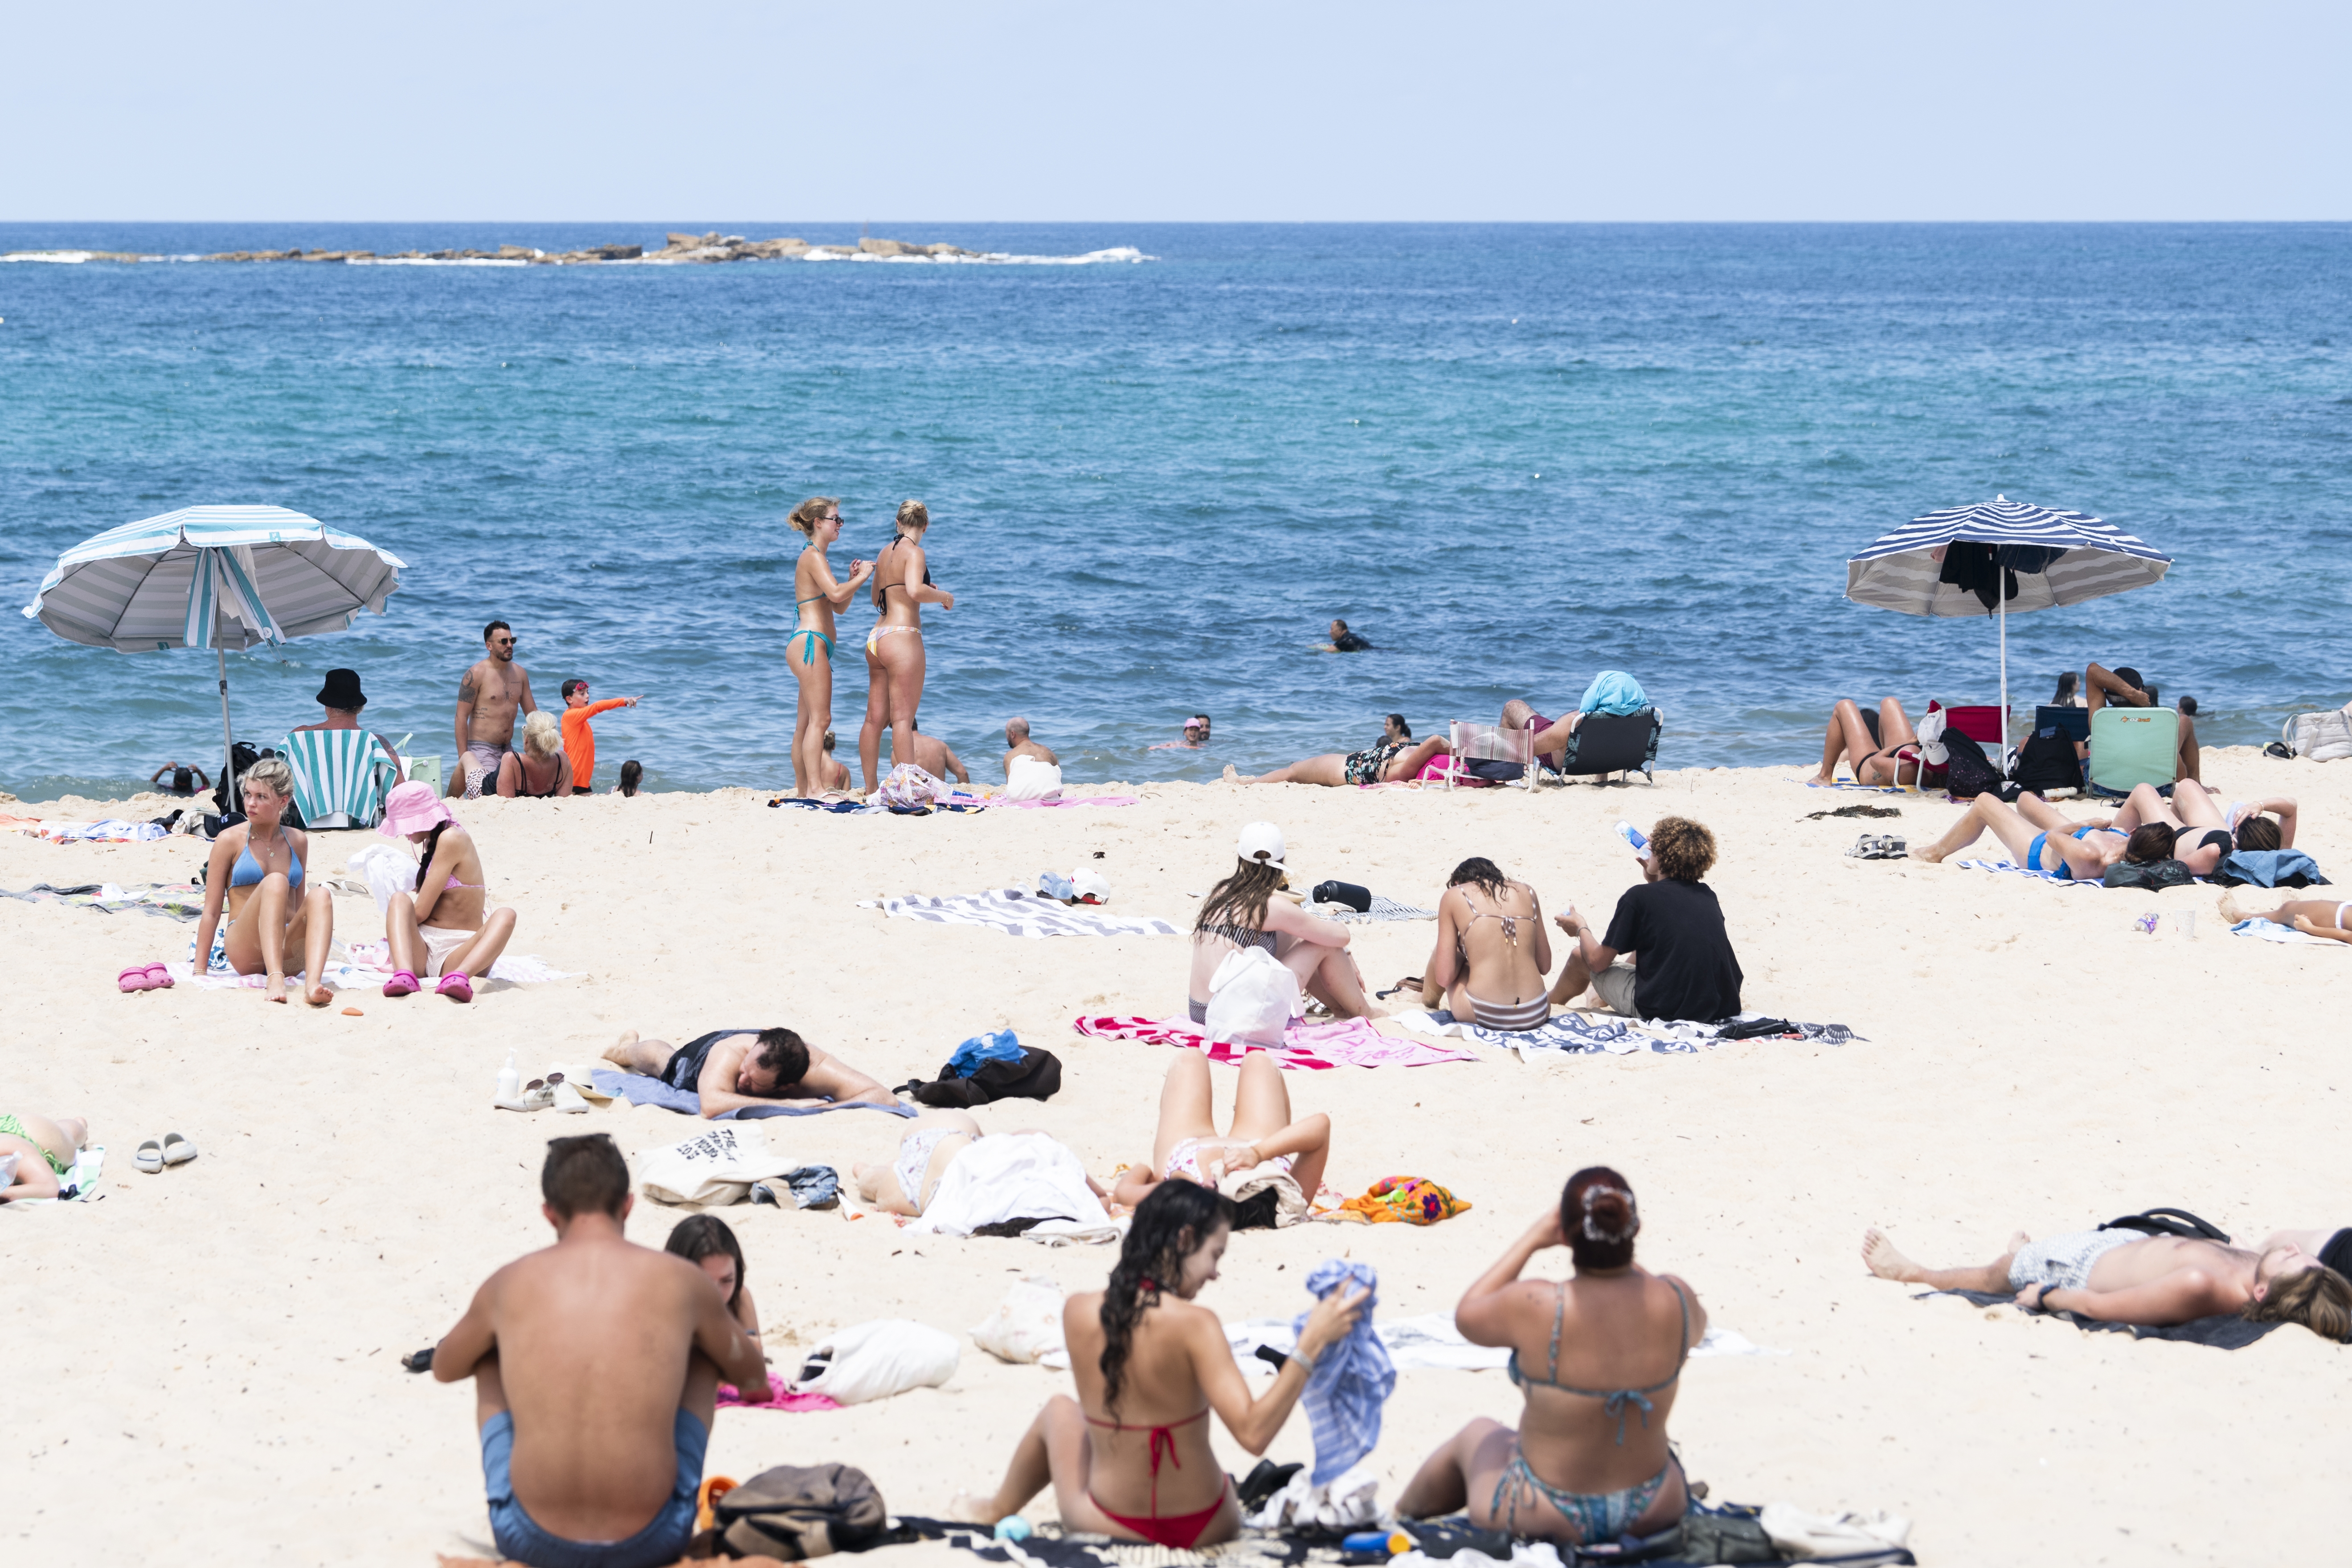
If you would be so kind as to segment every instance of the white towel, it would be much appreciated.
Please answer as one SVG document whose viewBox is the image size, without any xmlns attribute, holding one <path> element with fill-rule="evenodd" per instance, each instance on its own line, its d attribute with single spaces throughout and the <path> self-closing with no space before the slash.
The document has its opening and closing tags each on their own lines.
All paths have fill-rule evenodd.
<svg viewBox="0 0 2352 1568">
<path fill-rule="evenodd" d="M 979 1227 L 1017 1218 L 1042 1216 L 1063 1223 L 1034 1227 L 1065 1239 L 1115 1240 L 1119 1232 L 1087 1182 L 1084 1166 L 1072 1151 L 1044 1133 L 992 1134 L 974 1140 L 957 1153 L 940 1180 L 923 1214 L 905 1227 L 914 1233 L 969 1236 Z"/>
<path fill-rule="evenodd" d="M 1059 765 L 1028 754 L 1014 756 L 1008 767 L 1007 783 L 1001 798 L 1013 801 L 1058 798 L 1061 794 L 1064 781 Z"/>
</svg>

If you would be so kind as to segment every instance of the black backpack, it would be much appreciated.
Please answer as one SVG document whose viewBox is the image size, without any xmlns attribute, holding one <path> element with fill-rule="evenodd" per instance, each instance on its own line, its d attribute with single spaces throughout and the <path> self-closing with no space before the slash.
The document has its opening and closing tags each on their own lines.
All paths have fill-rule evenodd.
<svg viewBox="0 0 2352 1568">
<path fill-rule="evenodd" d="M 983 1060 L 969 1079 L 954 1075 L 951 1062 L 943 1066 L 939 1079 L 929 1082 L 913 1080 L 894 1089 L 927 1106 L 964 1108 L 1010 1098 L 1048 1099 L 1061 1088 L 1062 1063 L 1049 1051 L 1024 1046 L 1020 1061 Z"/>
<path fill-rule="evenodd" d="M 1948 792 L 1954 798 L 1970 798 L 1984 794 L 1999 792 L 2003 782 L 2000 773 L 1989 760 L 1977 741 L 1948 725 L 1940 737 L 1948 753 L 1946 780 Z"/>
<path fill-rule="evenodd" d="M 2080 789 L 2083 785 L 2083 770 L 2071 736 L 2062 730 L 2055 727 L 2038 731 L 2029 739 L 2021 750 L 2012 781 L 2021 789 L 2043 792 L 2055 789 Z"/>
</svg>

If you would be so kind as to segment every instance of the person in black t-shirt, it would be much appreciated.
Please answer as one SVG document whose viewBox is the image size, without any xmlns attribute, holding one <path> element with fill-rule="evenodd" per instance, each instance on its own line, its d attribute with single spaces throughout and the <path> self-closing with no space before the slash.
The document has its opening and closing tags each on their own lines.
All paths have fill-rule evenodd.
<svg viewBox="0 0 2352 1568">
<path fill-rule="evenodd" d="M 1715 893 L 1700 880 L 1717 858 L 1715 837 L 1702 824 L 1669 816 L 1654 826 L 1646 850 L 1635 850 L 1644 881 L 1622 894 L 1603 937 L 1584 921 L 1573 905 L 1555 921 L 1572 941 L 1565 970 L 1549 995 L 1554 1005 L 1570 1005 L 1589 987 L 1612 1010 L 1622 1015 L 1652 1019 L 1715 1022 L 1739 1013 L 1742 977 Z"/>
</svg>

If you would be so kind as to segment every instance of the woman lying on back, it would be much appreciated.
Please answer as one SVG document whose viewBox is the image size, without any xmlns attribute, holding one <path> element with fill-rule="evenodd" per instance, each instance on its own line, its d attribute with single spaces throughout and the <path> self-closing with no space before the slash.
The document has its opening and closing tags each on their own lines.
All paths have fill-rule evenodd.
<svg viewBox="0 0 2352 1568">
<path fill-rule="evenodd" d="M 1663 1530 L 1688 1507 L 1685 1477 L 1669 1449 L 1667 1426 L 1685 1359 L 1705 1332 L 1707 1316 L 1689 1287 L 1675 1276 L 1649 1274 L 1633 1263 L 1639 1217 L 1627 1182 L 1609 1167 L 1589 1167 L 1570 1177 L 1558 1211 L 1548 1213 L 1465 1295 L 1456 1310 L 1456 1326 L 1473 1343 L 1511 1348 L 1510 1378 L 1524 1390 L 1525 1406 L 1517 1430 L 1484 1416 L 1473 1421 L 1429 1458 L 1397 1500 L 1399 1515 L 1424 1519 L 1465 1509 L 1478 1528 L 1559 1542 L 1591 1545 Z M 1564 1244 L 1570 1248 L 1575 1275 L 1568 1281 L 1522 1280 L 1519 1276 L 1536 1252 Z"/>
<path fill-rule="evenodd" d="M 1341 1287 L 1311 1309 L 1294 1353 L 1262 1395 L 1253 1396 L 1217 1316 L 1192 1300 L 1217 1273 L 1230 1236 L 1231 1205 L 1216 1193 L 1186 1180 L 1162 1183 L 1141 1203 L 1105 1289 L 1071 1296 L 1064 1309 L 1064 1329 L 1078 1398 L 1055 1394 L 1025 1433 L 993 1498 L 958 1495 L 950 1516 L 988 1525 L 1017 1510 L 1050 1483 L 1063 1528 L 1184 1549 L 1232 1540 L 1241 1529 L 1241 1509 L 1209 1441 L 1206 1418 L 1213 1410 L 1245 1451 L 1262 1455 L 1291 1413 L 1318 1356 L 1351 1330 L 1367 1292 Z"/>
<path fill-rule="evenodd" d="M 1458 864 L 1440 901 L 1435 949 L 1424 973 L 1423 995 L 1425 1005 L 1446 1005 L 1458 1020 L 1496 1030 L 1526 1031 L 1540 1027 L 1549 1017 L 1547 980 L 1551 954 L 1538 900 L 1528 885 L 1509 880 L 1491 860 L 1476 857 Z"/>
</svg>

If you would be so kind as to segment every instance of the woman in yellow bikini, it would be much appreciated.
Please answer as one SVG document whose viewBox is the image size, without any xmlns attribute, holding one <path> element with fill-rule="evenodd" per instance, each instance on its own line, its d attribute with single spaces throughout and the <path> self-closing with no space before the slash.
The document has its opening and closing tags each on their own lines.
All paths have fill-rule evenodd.
<svg viewBox="0 0 2352 1568">
<path fill-rule="evenodd" d="M 859 748 L 866 793 L 875 792 L 881 731 L 891 728 L 894 763 L 912 762 L 916 755 L 914 726 L 924 683 L 925 658 L 919 605 L 929 603 L 951 610 L 954 595 L 931 584 L 922 543 L 929 526 L 928 510 L 920 500 L 908 500 L 898 510 L 895 536 L 882 550 L 873 570 L 872 599 L 879 613 L 865 644 L 869 678 L 868 708 L 861 731 Z"/>
<path fill-rule="evenodd" d="M 798 710 L 792 750 L 794 796 L 811 796 L 826 788 L 825 739 L 831 724 L 835 613 L 847 607 L 856 590 L 874 571 L 871 563 L 853 558 L 848 582 L 836 582 L 825 553 L 843 526 L 835 498 L 814 496 L 796 508 L 787 521 L 808 540 L 796 563 L 794 578 L 796 627 L 786 638 L 785 660 L 798 685 Z"/>
</svg>

